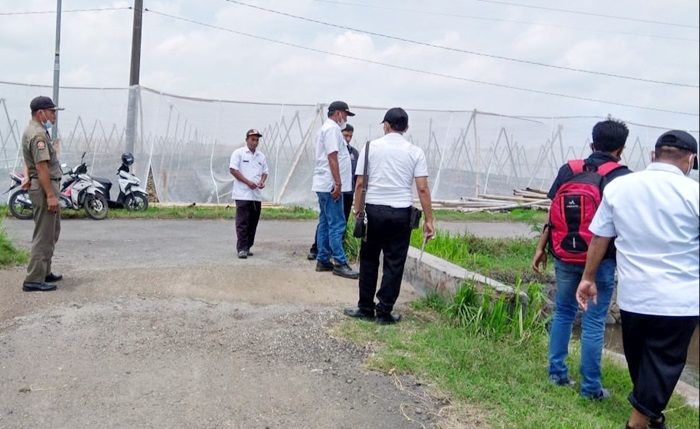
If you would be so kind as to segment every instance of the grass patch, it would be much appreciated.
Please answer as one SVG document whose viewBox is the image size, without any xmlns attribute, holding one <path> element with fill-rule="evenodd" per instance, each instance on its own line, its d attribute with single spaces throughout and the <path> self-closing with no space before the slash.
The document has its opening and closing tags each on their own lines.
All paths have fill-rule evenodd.
<svg viewBox="0 0 700 429">
<path fill-rule="evenodd" d="M 482 238 L 469 234 L 451 235 L 445 232 L 438 231 L 434 239 L 427 243 L 424 251 L 472 271 L 477 272 L 502 282 L 513 285 L 520 279 L 526 284 L 535 282 L 550 283 L 554 281 L 551 263 L 546 275 L 539 275 L 533 272 L 530 267 L 533 254 L 537 244 L 537 238 Z M 420 229 L 412 231 L 411 246 L 421 248 L 423 238 L 422 231 Z"/>
<path fill-rule="evenodd" d="M 581 398 L 576 389 L 554 386 L 547 381 L 547 336 L 536 324 L 532 324 L 529 335 L 519 338 L 511 332 L 497 337 L 459 321 L 457 316 L 448 309 L 460 300 L 446 302 L 440 297 L 432 296 L 414 304 L 401 323 L 390 327 L 381 327 L 372 323 L 347 320 L 336 326 L 335 333 L 361 345 L 372 344 L 375 352 L 366 364 L 371 368 L 389 373 L 413 374 L 423 381 L 433 384 L 450 398 L 459 407 L 476 407 L 482 411 L 492 428 L 623 428 L 631 410 L 626 398 L 632 388 L 627 371 L 606 359 L 603 364 L 603 383 L 613 393 L 609 401 L 595 402 Z M 685 405 L 680 398 L 674 396 L 666 411 L 669 428 L 698 428 L 698 411 Z M 575 351 L 570 358 L 571 374 L 578 374 L 578 355 Z"/>
<path fill-rule="evenodd" d="M 7 214 L 7 208 L 4 206 L 0 206 L 0 268 L 3 268 L 26 263 L 28 260 L 28 254 L 25 250 L 16 248 L 7 235 L 4 227 L 2 224 L 2 220 Z"/>
<path fill-rule="evenodd" d="M 138 212 L 131 212 L 124 209 L 109 209 L 108 218 L 113 219 L 229 219 L 235 219 L 236 210 L 234 206 L 198 206 L 159 207 L 149 207 L 146 211 Z M 268 220 L 310 220 L 318 218 L 318 214 L 312 210 L 300 207 L 292 207 L 270 208 L 266 207 L 262 209 L 261 219 Z M 88 217 L 83 210 L 78 211 L 72 210 L 62 210 L 62 219 L 83 219 Z M 6 208 L 1 207 L 0 218 L 9 214 Z"/>
<path fill-rule="evenodd" d="M 441 221 L 468 221 L 491 222 L 514 222 L 527 223 L 533 225 L 543 225 L 547 220 L 548 213 L 544 210 L 530 209 L 517 209 L 506 211 L 463 212 L 456 210 L 449 210 L 437 209 L 433 211 L 435 219 Z"/>
</svg>

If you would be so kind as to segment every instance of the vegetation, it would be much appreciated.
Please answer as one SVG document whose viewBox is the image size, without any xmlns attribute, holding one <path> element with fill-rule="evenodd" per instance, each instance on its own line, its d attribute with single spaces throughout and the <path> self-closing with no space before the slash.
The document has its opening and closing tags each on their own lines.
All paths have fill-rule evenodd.
<svg viewBox="0 0 700 429">
<path fill-rule="evenodd" d="M 518 222 L 531 224 L 540 226 L 546 222 L 547 218 L 547 212 L 542 210 L 532 209 L 517 209 L 506 211 L 463 212 L 456 210 L 444 210 L 440 209 L 434 211 L 434 216 L 437 221 L 468 221 L 491 222 Z"/>
<path fill-rule="evenodd" d="M 502 303 L 499 299 L 477 297 L 472 286 L 466 285 L 450 300 L 433 295 L 413 304 L 399 324 L 383 328 L 373 323 L 350 320 L 343 321 L 335 329 L 335 333 L 363 346 L 372 345 L 375 351 L 367 363 L 370 368 L 392 374 L 412 374 L 446 394 L 457 409 L 471 409 L 470 414 L 482 414 L 492 428 L 610 428 L 623 427 L 631 409 L 626 397 L 632 388 L 627 371 L 606 359 L 603 365 L 603 381 L 613 396 L 602 403 L 581 398 L 575 388 L 554 386 L 547 379 L 547 344 L 538 287 L 526 287 L 532 305 L 521 316 L 517 305 Z M 674 397 L 666 411 L 669 428 L 698 428 L 698 411 L 684 404 L 680 398 Z M 578 352 L 574 351 L 570 358 L 571 374 L 578 374 Z"/>
<path fill-rule="evenodd" d="M 429 253 L 472 271 L 479 273 L 510 285 L 515 284 L 520 279 L 525 283 L 539 282 L 550 283 L 554 281 L 552 267 L 548 266 L 549 272 L 545 275 L 538 275 L 530 269 L 531 262 L 537 242 L 536 238 L 480 238 L 470 234 L 451 235 L 442 231 L 438 231 L 435 238 L 426 244 L 425 251 Z M 421 249 L 423 237 L 421 230 L 414 230 L 411 239 L 411 245 Z"/>
<path fill-rule="evenodd" d="M 26 263 L 28 259 L 28 253 L 24 250 L 16 248 L 8 237 L 2 224 L 2 220 L 5 216 L 7 212 L 7 208 L 4 206 L 0 206 L 0 268 L 3 268 Z"/>
</svg>

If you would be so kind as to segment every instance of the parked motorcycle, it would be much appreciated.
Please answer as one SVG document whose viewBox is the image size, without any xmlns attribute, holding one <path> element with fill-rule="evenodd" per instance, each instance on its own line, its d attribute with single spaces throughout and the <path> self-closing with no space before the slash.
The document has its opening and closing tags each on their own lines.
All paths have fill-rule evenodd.
<svg viewBox="0 0 700 429">
<path fill-rule="evenodd" d="M 98 189 L 103 189 L 103 185 L 95 180 L 87 174 L 87 166 L 84 161 L 85 153 L 83 153 L 80 164 L 64 173 L 67 178 L 62 184 L 58 198 L 61 209 L 84 210 L 89 217 L 96 220 L 104 219 L 108 212 L 108 201 Z M 8 203 L 11 214 L 19 219 L 31 219 L 33 210 L 31 201 L 26 190 L 19 189 L 11 195 Z M 23 178 L 22 174 L 10 173 L 13 183 L 8 191 L 19 187 Z M 65 164 L 60 167 L 65 169 Z"/>
<path fill-rule="evenodd" d="M 102 186 L 97 188 L 97 192 L 103 193 L 108 202 L 109 208 L 125 208 L 130 211 L 145 211 L 148 207 L 148 199 L 146 190 L 142 188 L 140 180 L 137 176 L 130 172 L 130 167 L 134 162 L 134 156 L 130 153 L 125 153 L 121 155 L 122 164 L 117 171 L 119 187 L 119 194 L 116 200 L 111 200 L 110 195 L 112 184 L 111 179 L 94 177 L 94 179 Z"/>
</svg>

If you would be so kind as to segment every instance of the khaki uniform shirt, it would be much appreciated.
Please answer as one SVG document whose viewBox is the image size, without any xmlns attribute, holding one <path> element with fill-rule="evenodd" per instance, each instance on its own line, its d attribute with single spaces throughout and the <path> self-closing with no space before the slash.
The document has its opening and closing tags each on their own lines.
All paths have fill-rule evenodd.
<svg viewBox="0 0 700 429">
<path fill-rule="evenodd" d="M 40 123 L 32 119 L 29 123 L 22 137 L 22 146 L 24 161 L 28 168 L 29 177 L 32 179 L 37 179 L 38 175 L 36 167 L 39 162 L 48 161 L 49 173 L 50 179 L 55 180 L 60 180 L 62 176 L 60 165 L 58 158 L 49 134 Z"/>
</svg>

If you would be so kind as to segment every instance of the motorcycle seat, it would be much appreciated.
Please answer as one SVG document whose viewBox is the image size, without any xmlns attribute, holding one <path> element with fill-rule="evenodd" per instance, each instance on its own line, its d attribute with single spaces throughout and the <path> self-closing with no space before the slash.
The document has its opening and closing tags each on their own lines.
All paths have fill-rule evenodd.
<svg viewBox="0 0 700 429">
<path fill-rule="evenodd" d="M 110 179 L 97 177 L 93 177 L 94 180 L 104 185 L 107 190 L 111 189 L 112 183 Z"/>
</svg>

